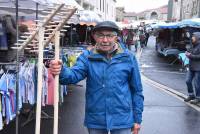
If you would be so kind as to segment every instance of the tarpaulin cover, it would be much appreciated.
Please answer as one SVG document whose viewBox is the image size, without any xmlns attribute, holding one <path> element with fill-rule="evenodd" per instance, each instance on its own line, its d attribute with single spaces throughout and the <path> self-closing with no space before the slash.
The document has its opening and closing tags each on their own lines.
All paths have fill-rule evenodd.
<svg viewBox="0 0 200 134">
<path fill-rule="evenodd" d="M 200 18 L 194 18 L 192 19 L 186 19 L 179 22 L 173 22 L 169 23 L 161 22 L 150 26 L 153 28 L 156 29 L 173 29 L 178 28 L 191 27 L 195 27 L 199 28 L 200 26 Z"/>
</svg>

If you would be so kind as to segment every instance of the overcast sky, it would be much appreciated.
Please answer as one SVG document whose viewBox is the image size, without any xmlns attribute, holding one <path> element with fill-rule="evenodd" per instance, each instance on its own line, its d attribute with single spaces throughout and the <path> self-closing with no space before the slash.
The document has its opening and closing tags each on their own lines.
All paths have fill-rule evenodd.
<svg viewBox="0 0 200 134">
<path fill-rule="evenodd" d="M 161 6 L 166 5 L 168 4 L 168 0 L 117 0 L 117 5 L 115 6 L 123 6 L 125 7 L 125 11 L 128 12 L 140 12 L 145 10 L 148 9 L 156 8 Z"/>
</svg>

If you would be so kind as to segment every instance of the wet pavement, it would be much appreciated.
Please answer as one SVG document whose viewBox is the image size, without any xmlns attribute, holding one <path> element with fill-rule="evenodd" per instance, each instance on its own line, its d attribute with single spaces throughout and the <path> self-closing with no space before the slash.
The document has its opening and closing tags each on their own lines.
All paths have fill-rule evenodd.
<svg viewBox="0 0 200 134">
<path fill-rule="evenodd" d="M 173 96 L 170 95 L 158 89 L 151 86 L 147 83 L 143 81 L 145 100 L 145 104 L 143 116 L 143 121 L 141 130 L 140 134 L 199 134 L 200 132 L 200 126 L 199 128 L 200 122 L 200 112 L 197 111 L 190 107 L 182 101 Z"/>
</svg>

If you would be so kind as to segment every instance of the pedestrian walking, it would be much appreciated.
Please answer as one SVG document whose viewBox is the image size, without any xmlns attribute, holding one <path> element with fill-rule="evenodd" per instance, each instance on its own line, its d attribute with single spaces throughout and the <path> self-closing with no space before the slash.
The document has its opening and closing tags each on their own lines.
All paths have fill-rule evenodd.
<svg viewBox="0 0 200 134">
<path fill-rule="evenodd" d="M 150 36 L 148 32 L 145 30 L 145 47 L 147 47 L 149 36 Z"/>
<path fill-rule="evenodd" d="M 78 58 L 76 64 L 70 68 L 63 66 L 61 61 L 52 60 L 50 64 L 50 68 L 53 75 L 57 75 L 60 74 L 59 78 L 61 84 L 71 84 L 76 83 L 86 78 L 86 94 L 85 117 L 84 124 L 88 129 L 88 134 L 108 134 L 110 131 L 110 134 L 130 134 L 132 129 L 134 134 L 138 134 L 140 129 L 142 120 L 143 104 L 144 97 L 143 96 L 143 90 L 139 70 L 137 61 L 134 55 L 127 49 L 123 49 L 119 43 L 117 42 L 118 38 L 117 34 L 119 30 L 118 26 L 114 22 L 108 21 L 104 21 L 99 23 L 94 27 L 93 32 L 93 36 L 96 42 L 94 49 L 84 51 Z"/>
<path fill-rule="evenodd" d="M 128 34 L 128 29 L 125 27 L 122 31 L 122 38 L 124 43 L 126 43 L 127 38 Z"/>
<path fill-rule="evenodd" d="M 191 49 L 185 53 L 186 55 L 189 59 L 189 71 L 187 72 L 186 81 L 188 91 L 189 95 L 188 98 L 185 99 L 186 102 L 190 102 L 189 101 L 193 104 L 195 104 L 200 103 L 200 32 L 194 32 L 192 36 L 192 45 L 193 45 Z M 194 89 L 193 88 L 193 79 L 194 81 Z M 195 92 L 194 90 L 195 89 Z"/>
<path fill-rule="evenodd" d="M 128 49 L 131 50 L 131 46 L 134 45 L 134 40 L 133 39 L 135 35 L 134 31 L 132 30 L 134 29 L 130 29 L 129 28 L 128 33 L 126 41 L 126 44 Z"/>
<path fill-rule="evenodd" d="M 145 36 L 144 29 L 141 27 L 138 28 L 139 39 L 140 43 L 140 47 L 143 48 L 145 47 L 145 40 L 146 42 Z"/>
<path fill-rule="evenodd" d="M 135 50 L 136 53 L 138 49 L 139 44 L 138 46 L 139 42 L 138 44 L 139 40 L 139 37 L 136 33 L 135 36 L 134 35 L 133 39 Z"/>
</svg>

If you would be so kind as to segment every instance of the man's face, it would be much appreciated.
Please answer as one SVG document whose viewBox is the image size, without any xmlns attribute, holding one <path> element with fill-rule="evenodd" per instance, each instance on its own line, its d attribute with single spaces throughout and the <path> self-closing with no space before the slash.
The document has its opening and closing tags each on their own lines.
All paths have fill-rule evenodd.
<svg viewBox="0 0 200 134">
<path fill-rule="evenodd" d="M 192 36 L 192 44 L 196 44 L 196 37 Z"/>
<path fill-rule="evenodd" d="M 107 30 L 104 30 L 100 31 L 96 31 L 93 36 L 97 44 L 98 49 L 100 49 L 102 51 L 107 52 L 112 50 L 116 41 L 117 41 L 117 33 L 113 31 Z"/>
</svg>

